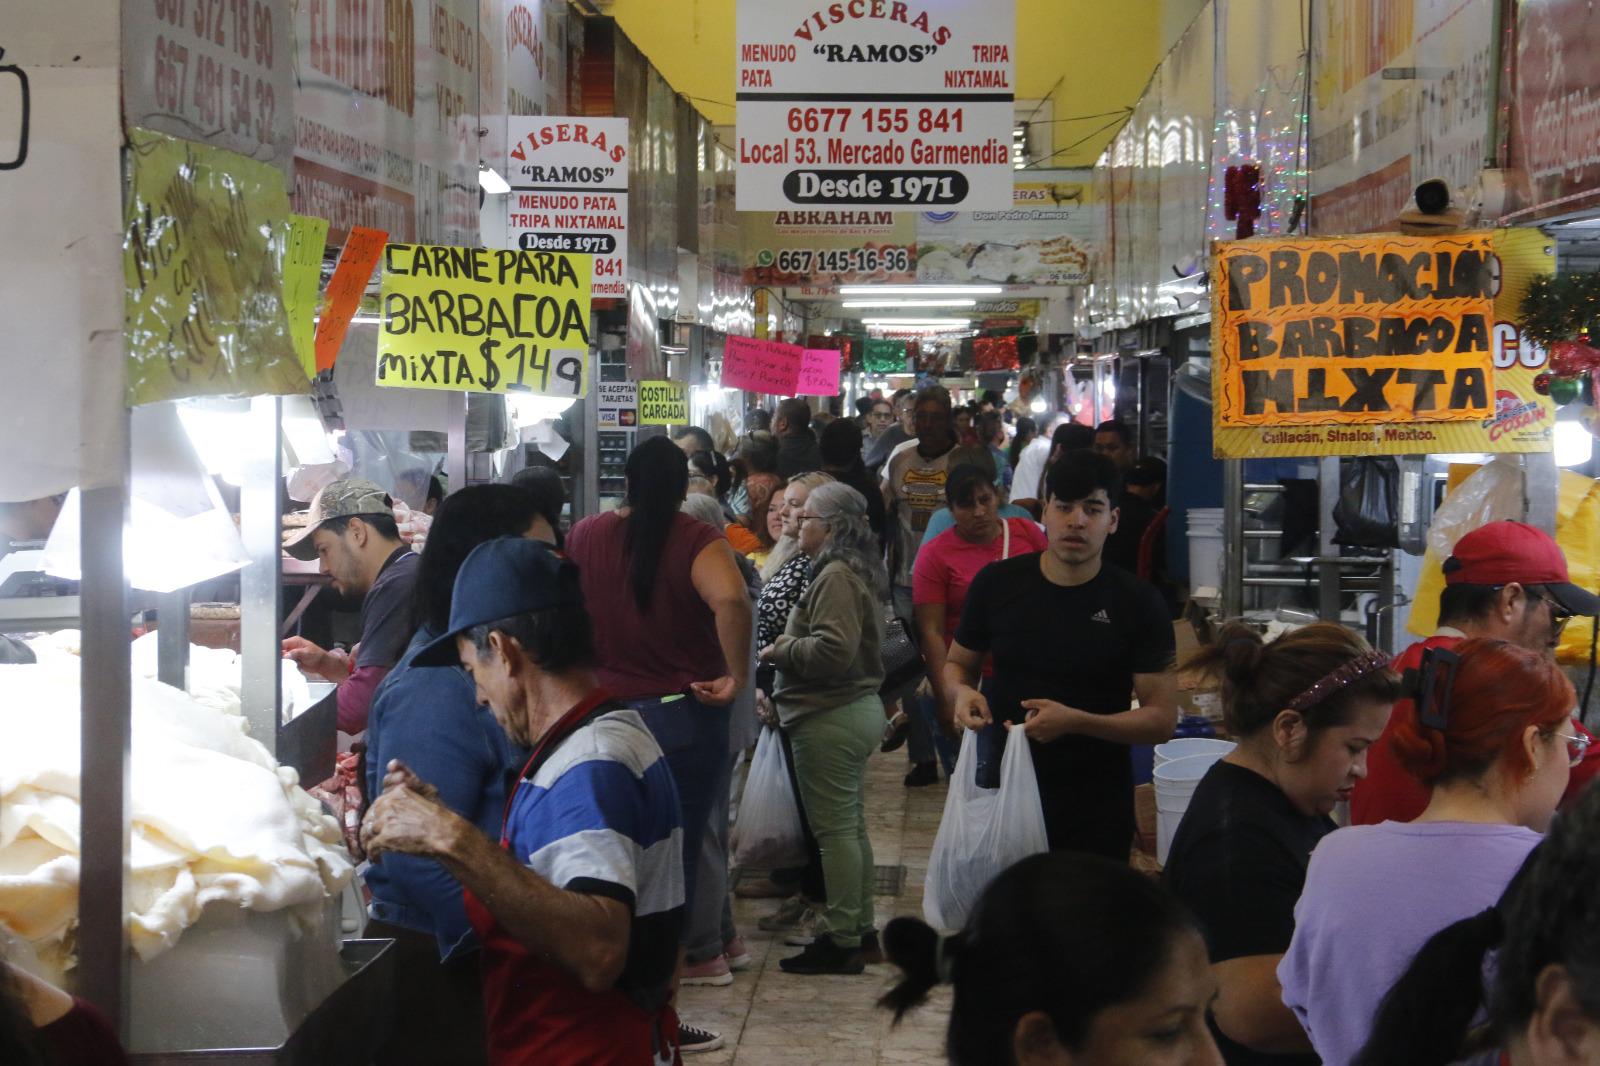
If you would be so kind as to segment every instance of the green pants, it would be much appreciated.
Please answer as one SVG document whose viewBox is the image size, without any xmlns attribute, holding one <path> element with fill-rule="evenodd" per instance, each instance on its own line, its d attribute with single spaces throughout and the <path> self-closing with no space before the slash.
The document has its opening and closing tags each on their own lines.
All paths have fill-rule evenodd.
<svg viewBox="0 0 1600 1066">
<path fill-rule="evenodd" d="M 873 895 L 875 867 L 865 819 L 865 779 L 867 760 L 882 738 L 884 718 L 882 703 L 876 693 L 843 705 L 803 717 L 784 727 L 790 739 L 803 808 L 820 852 L 826 888 L 826 933 L 841 946 L 858 947 L 862 934 L 874 928 Z"/>
</svg>

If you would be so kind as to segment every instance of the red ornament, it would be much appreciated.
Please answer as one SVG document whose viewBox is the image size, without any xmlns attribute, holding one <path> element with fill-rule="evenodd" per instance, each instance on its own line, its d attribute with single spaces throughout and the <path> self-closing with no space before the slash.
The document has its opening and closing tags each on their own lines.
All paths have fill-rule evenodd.
<svg viewBox="0 0 1600 1066">
<path fill-rule="evenodd" d="M 1550 370 L 1558 376 L 1576 376 L 1595 369 L 1600 369 L 1600 351 L 1584 343 L 1577 341 L 1560 341 L 1551 346 L 1550 361 Z"/>
<path fill-rule="evenodd" d="M 1551 373 L 1540 373 L 1535 376 L 1533 380 L 1533 386 L 1534 390 L 1538 395 L 1545 396 L 1549 396 L 1552 379 Z"/>
</svg>

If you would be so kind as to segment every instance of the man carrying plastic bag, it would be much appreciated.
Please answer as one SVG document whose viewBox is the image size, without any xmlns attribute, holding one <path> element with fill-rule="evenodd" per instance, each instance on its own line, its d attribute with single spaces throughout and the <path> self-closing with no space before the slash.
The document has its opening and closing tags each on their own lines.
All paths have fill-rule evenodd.
<svg viewBox="0 0 1600 1066">
<path fill-rule="evenodd" d="M 987 886 L 1001 871 L 1029 855 L 1049 850 L 1031 752 L 1022 729 L 1010 730 L 1001 764 L 999 789 L 982 788 L 976 783 L 977 733 L 969 731 L 964 735 L 929 864 L 924 887 L 923 911 L 926 921 L 937 929 L 960 930 Z"/>
<path fill-rule="evenodd" d="M 1130 745 L 1161 743 L 1170 738 L 1177 721 L 1174 630 L 1158 590 L 1103 559 L 1105 539 L 1116 528 L 1123 483 L 1110 459 L 1090 452 L 1068 452 L 1047 474 L 1044 513 L 1048 550 L 989 564 L 972 581 L 943 677 L 958 725 L 981 733 L 974 742 L 980 755 L 990 756 L 1002 721 L 1018 728 L 1029 742 L 1050 849 L 1082 851 L 1127 863 L 1135 829 Z M 985 655 L 994 655 L 993 697 L 985 698 L 976 687 Z M 1129 708 L 1135 693 L 1140 706 Z"/>
</svg>

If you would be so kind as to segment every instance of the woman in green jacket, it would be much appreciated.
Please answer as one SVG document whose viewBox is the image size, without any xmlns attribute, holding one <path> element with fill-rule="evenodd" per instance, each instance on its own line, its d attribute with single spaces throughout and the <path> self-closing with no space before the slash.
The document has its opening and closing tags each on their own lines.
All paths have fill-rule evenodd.
<svg viewBox="0 0 1600 1066">
<path fill-rule="evenodd" d="M 798 974 L 861 974 L 868 958 L 881 958 L 873 921 L 874 863 L 865 820 L 865 775 L 867 760 L 882 735 L 883 711 L 878 692 L 883 679 L 881 653 L 883 601 L 888 583 L 867 518 L 867 503 L 856 490 L 837 482 L 813 488 L 799 517 L 799 549 L 811 560 L 812 582 L 790 616 L 785 633 L 759 654 L 778 668 L 774 698 L 782 728 L 790 738 L 801 801 L 820 849 L 827 896 L 826 907 L 814 938 L 802 953 L 779 963 L 785 971 Z"/>
</svg>

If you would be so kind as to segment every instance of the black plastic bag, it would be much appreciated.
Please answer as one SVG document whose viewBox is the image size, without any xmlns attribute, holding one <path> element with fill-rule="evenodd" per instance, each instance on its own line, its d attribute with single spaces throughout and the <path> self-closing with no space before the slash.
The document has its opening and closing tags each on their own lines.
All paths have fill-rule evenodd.
<svg viewBox="0 0 1600 1066">
<path fill-rule="evenodd" d="M 1340 468 L 1340 494 L 1333 513 L 1336 526 L 1335 543 L 1346 546 L 1391 549 L 1399 547 L 1398 510 L 1399 469 L 1394 457 L 1361 457 L 1342 461 Z"/>
</svg>

